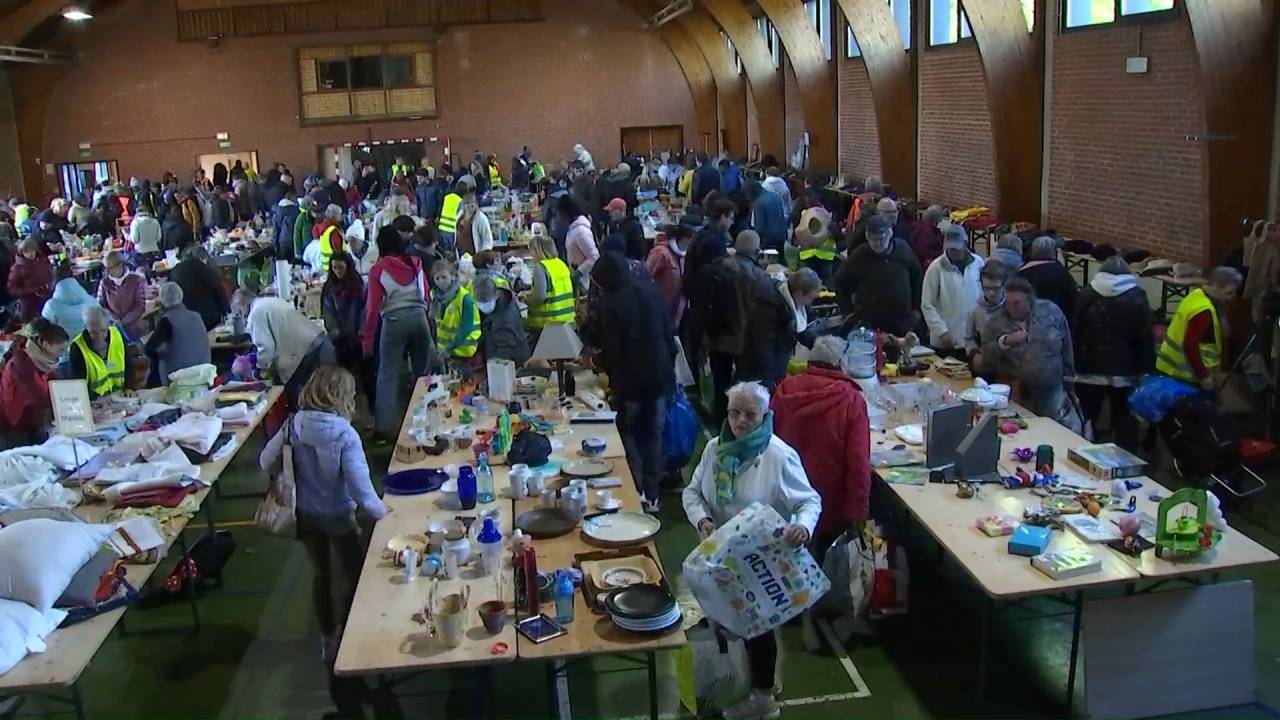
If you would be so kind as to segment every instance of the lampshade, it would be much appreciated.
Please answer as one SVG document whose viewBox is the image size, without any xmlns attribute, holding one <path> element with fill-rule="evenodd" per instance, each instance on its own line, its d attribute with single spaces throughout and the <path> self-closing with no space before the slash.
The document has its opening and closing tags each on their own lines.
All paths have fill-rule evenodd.
<svg viewBox="0 0 1280 720">
<path fill-rule="evenodd" d="M 567 324 L 552 324 L 543 327 L 539 339 L 530 359 L 551 361 L 560 360 L 576 360 L 580 355 L 583 349 L 583 345 L 572 326 Z"/>
</svg>

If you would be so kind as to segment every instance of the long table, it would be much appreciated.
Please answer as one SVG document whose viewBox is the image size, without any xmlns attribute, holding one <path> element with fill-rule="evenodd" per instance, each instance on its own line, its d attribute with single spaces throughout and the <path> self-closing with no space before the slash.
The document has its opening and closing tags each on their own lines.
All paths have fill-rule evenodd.
<svg viewBox="0 0 1280 720">
<path fill-rule="evenodd" d="M 71 703 L 78 718 L 85 717 L 77 681 L 108 636 L 122 620 L 127 608 L 120 608 L 102 614 L 90 620 L 57 630 L 47 638 L 47 651 L 29 656 L 8 672 L 0 676 L 0 696 L 55 690 L 70 690 L 70 698 L 53 698 Z M 273 387 L 259 404 L 249 424 L 234 431 L 237 448 L 220 459 L 200 465 L 200 479 L 209 486 L 201 489 L 194 495 L 198 506 L 207 509 L 206 502 L 219 478 L 283 393 L 283 387 Z M 185 555 L 185 544 L 182 534 L 194 516 L 175 518 L 168 526 L 162 561 L 176 542 Z M 157 563 L 126 565 L 128 583 L 140 589 L 160 567 Z M 103 504 L 82 504 L 73 511 L 87 522 L 101 522 L 110 508 Z"/>
<path fill-rule="evenodd" d="M 1157 558 L 1152 548 L 1137 558 L 1128 557 L 1098 543 L 1089 549 L 1103 562 L 1100 571 L 1064 580 L 1053 580 L 1030 565 L 1029 559 L 1007 553 L 1007 538 L 989 538 L 973 526 L 977 518 L 995 514 L 1008 514 L 1020 521 L 1025 508 L 1040 504 L 1041 499 L 1024 489 L 1010 490 L 994 485 L 983 485 L 973 499 L 959 499 L 952 484 L 888 484 L 903 506 L 908 519 L 915 518 L 939 546 L 939 560 L 949 555 L 981 590 L 982 602 L 978 694 L 982 698 L 988 674 L 993 617 L 999 605 L 1011 605 L 1033 597 L 1059 599 L 1071 609 L 1072 636 L 1066 695 L 1069 712 L 1076 681 L 1082 613 L 1086 589 L 1119 588 L 1135 593 L 1140 585 L 1255 566 L 1279 560 L 1278 556 L 1237 530 L 1225 531 L 1220 544 L 1195 559 L 1177 561 Z M 1057 466 L 1087 475 L 1086 471 L 1068 462 L 1068 450 L 1086 445 L 1088 441 L 1052 420 L 1025 415 L 1029 428 L 1001 438 L 1000 474 L 1011 475 L 1019 464 L 1011 458 L 1012 449 L 1046 444 L 1054 447 Z M 1137 511 L 1156 517 L 1157 502 L 1149 498 L 1154 491 L 1167 498 L 1171 492 L 1149 477 L 1131 478 L 1143 484 L 1131 494 L 1137 498 Z M 1050 552 L 1089 545 L 1069 529 L 1052 533 Z M 895 445 L 900 443 L 884 431 L 872 431 L 873 450 L 878 443 Z M 1105 521 L 1121 517 L 1117 512 L 1104 510 L 1100 517 Z"/>
<path fill-rule="evenodd" d="M 402 533 L 421 533 L 430 520 L 453 518 L 459 511 L 443 507 L 440 493 L 404 497 L 387 495 L 384 500 L 392 511 L 376 524 L 334 669 L 338 675 L 404 674 L 463 666 L 488 666 L 515 661 L 546 661 L 549 695 L 556 694 L 557 679 L 566 672 L 569 660 L 601 655 L 637 654 L 648 673 L 651 717 L 657 718 L 656 651 L 678 648 L 686 642 L 683 631 L 655 637 L 630 634 L 617 629 L 605 617 L 592 614 L 581 591 L 575 593 L 575 618 L 566 635 L 537 645 L 514 632 L 511 616 L 501 635 L 493 636 L 484 631 L 475 608 L 480 602 L 497 597 L 492 578 L 476 577 L 476 570 L 464 571 L 462 581 L 421 578 L 404 584 L 401 571 L 382 556 L 387 540 Z M 423 606 L 432 582 L 444 585 L 437 593 L 455 592 L 463 585 L 471 585 L 471 603 L 466 622 L 466 639 L 459 648 L 447 649 L 425 636 L 424 629 L 411 616 Z M 613 460 L 613 472 L 623 483 L 612 491 L 622 501 L 624 510 L 640 511 L 640 499 L 625 460 L 621 439 L 614 424 L 562 426 L 553 438 L 563 442 L 565 450 L 554 457 L 573 457 L 583 437 L 604 437 L 608 444 L 603 457 Z M 574 555 L 601 550 L 575 532 L 560 537 L 534 541 L 540 572 L 574 566 Z M 504 542 L 510 535 L 514 516 L 537 505 L 537 499 L 510 500 L 507 466 L 493 467 L 498 500 L 491 504 L 481 504 L 467 514 L 481 514 L 495 507 L 501 513 Z M 442 455 L 411 464 L 392 460 L 388 473 L 419 467 L 441 468 L 451 464 L 468 464 L 472 459 L 470 450 L 451 450 Z M 399 436 L 406 443 L 414 409 L 421 403 L 426 391 L 425 378 L 416 384 Z M 653 542 L 642 546 L 661 564 Z M 493 416 L 478 416 L 477 426 L 488 426 Z M 550 481 L 549 487 L 564 487 L 566 479 Z M 515 600 L 509 590 L 502 597 L 510 605 Z M 505 580 L 512 580 L 512 570 L 504 565 Z M 499 652 L 496 643 L 506 643 L 506 652 Z M 460 414 L 455 406 L 453 423 Z M 473 679 L 484 682 L 482 673 Z"/>
</svg>

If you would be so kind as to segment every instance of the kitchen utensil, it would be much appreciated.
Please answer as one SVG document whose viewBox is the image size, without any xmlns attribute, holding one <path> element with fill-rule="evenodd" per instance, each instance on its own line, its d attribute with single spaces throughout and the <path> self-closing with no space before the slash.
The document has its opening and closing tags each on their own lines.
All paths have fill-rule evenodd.
<svg viewBox="0 0 1280 720">
<path fill-rule="evenodd" d="M 495 635 L 501 632 L 507 619 L 507 607 L 504 601 L 498 600 L 492 600 L 483 603 L 479 606 L 478 611 L 484 628 L 491 634 Z"/>
<path fill-rule="evenodd" d="M 557 537 L 569 533 L 577 526 L 579 518 L 562 508 L 547 508 L 543 507 L 521 513 L 515 520 L 515 527 L 521 530 L 532 538 L 541 539 Z"/>
<path fill-rule="evenodd" d="M 614 589 L 642 583 L 646 580 L 646 573 L 638 567 L 621 566 L 612 568 L 603 572 L 600 579 L 602 588 Z"/>
<path fill-rule="evenodd" d="M 606 475 L 613 470 L 613 462 L 609 460 L 596 458 L 587 459 L 583 458 L 569 461 L 564 463 L 561 468 L 563 473 L 572 476 L 586 478 L 592 478 Z"/>
<path fill-rule="evenodd" d="M 673 609 L 679 611 L 675 600 L 667 590 L 656 584 L 634 584 L 629 586 L 611 591 L 605 601 L 605 608 L 613 618 L 625 621 L 635 621 L 641 624 L 655 619 L 669 616 Z"/>
<path fill-rule="evenodd" d="M 444 472 L 439 470 L 418 468 L 398 472 L 388 475 L 384 481 L 384 490 L 386 494 L 397 495 L 414 495 L 426 493 L 439 489 L 447 478 Z"/>
</svg>

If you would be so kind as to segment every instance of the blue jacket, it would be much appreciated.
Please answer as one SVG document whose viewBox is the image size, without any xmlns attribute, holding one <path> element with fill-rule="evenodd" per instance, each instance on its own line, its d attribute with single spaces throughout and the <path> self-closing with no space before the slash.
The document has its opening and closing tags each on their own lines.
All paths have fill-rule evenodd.
<svg viewBox="0 0 1280 720">
<path fill-rule="evenodd" d="M 441 201 L 443 196 L 440 188 L 434 183 L 420 183 L 415 190 L 415 197 L 418 216 L 426 220 L 438 218 Z"/>
<path fill-rule="evenodd" d="M 725 173 L 722 175 L 720 189 L 723 194 L 728 195 L 738 192 L 742 188 L 742 183 L 739 166 L 736 162 L 731 162 L 728 167 Z"/>
<path fill-rule="evenodd" d="M 44 318 L 62 327 L 73 341 L 84 329 L 83 312 L 86 307 L 99 305 L 98 300 L 87 292 L 75 278 L 64 278 L 56 283 L 51 299 L 44 306 L 41 313 Z"/>
<path fill-rule="evenodd" d="M 272 211 L 273 242 L 275 243 L 277 254 L 281 259 L 293 259 L 293 231 L 300 209 L 296 201 L 281 199 Z"/>
<path fill-rule="evenodd" d="M 280 470 L 285 432 L 292 428 L 291 443 L 297 499 L 297 509 L 300 514 L 322 517 L 342 516 L 358 508 L 373 519 L 379 519 L 385 515 L 386 509 L 373 487 L 363 446 L 359 436 L 349 421 L 334 413 L 304 410 L 295 414 L 264 448 L 260 456 L 260 464 L 264 471 L 272 472 Z"/>
<path fill-rule="evenodd" d="M 780 249 L 786 241 L 787 236 L 788 224 L 781 198 L 773 192 L 765 191 L 759 193 L 752 206 L 752 221 L 754 229 L 760 235 L 763 247 Z"/>
</svg>

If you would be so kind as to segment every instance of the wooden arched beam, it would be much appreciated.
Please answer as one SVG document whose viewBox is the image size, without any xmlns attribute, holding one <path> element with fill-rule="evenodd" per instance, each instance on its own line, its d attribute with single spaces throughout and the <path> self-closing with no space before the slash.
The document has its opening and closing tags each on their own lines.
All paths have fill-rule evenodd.
<svg viewBox="0 0 1280 720">
<path fill-rule="evenodd" d="M 718 134 L 716 85 L 711 70 L 701 52 L 682 27 L 674 23 L 666 23 L 657 28 L 658 34 L 672 52 L 684 75 L 691 93 L 698 133 L 709 137 L 712 152 L 718 147 Z M 618 0 L 642 18 L 649 18 L 657 8 L 650 0 Z M 686 138 L 686 145 L 701 148 L 701 138 L 692 139 Z"/>
<path fill-rule="evenodd" d="M 1277 3 L 1264 0 L 1185 0 L 1198 55 L 1207 128 L 1200 142 L 1205 145 L 1208 162 L 1208 242 L 1203 262 L 1220 263 L 1238 242 L 1243 219 L 1266 217 L 1273 136 L 1277 62 Z"/>
<path fill-rule="evenodd" d="M 757 116 L 762 154 L 771 154 L 782 160 L 786 157 L 786 141 L 783 86 L 779 70 L 773 63 L 770 51 L 753 18 L 741 0 L 703 0 L 702 5 L 730 39 L 741 60 L 750 85 Z"/>
<path fill-rule="evenodd" d="M 744 81 L 735 64 L 733 52 L 725 42 L 716 23 L 705 11 L 696 8 L 678 18 L 679 22 L 701 51 L 713 75 L 719 99 L 719 117 L 721 125 L 721 149 L 732 157 L 743 156 L 748 154 L 747 139 L 746 94 Z"/>
<path fill-rule="evenodd" d="M 1038 222 L 1041 215 L 1041 178 L 1043 158 L 1043 20 L 1038 23 L 1034 33 L 1027 33 L 1026 22 L 1019 0 L 964 0 L 963 6 L 979 48 L 984 70 L 993 143 L 994 171 L 997 192 L 998 216 L 1005 220 Z"/>
<path fill-rule="evenodd" d="M 834 171 L 838 161 L 835 109 L 836 105 L 835 88 L 830 64 L 826 59 L 820 37 L 806 16 L 802 3 L 791 0 L 759 0 L 759 5 L 774 25 L 794 69 L 800 90 L 806 128 L 810 139 L 810 166 L 815 169 Z"/>
<path fill-rule="evenodd" d="M 69 4 L 67 0 L 24 0 L 0 20 L 0 44 L 20 45 L 29 34 L 48 18 L 59 13 Z"/>
<path fill-rule="evenodd" d="M 917 197 L 917 94 L 913 55 L 907 52 L 890 5 L 882 0 L 838 0 L 840 7 L 854 34 L 868 73 L 876 119 L 881 158 L 881 175 L 900 195 Z"/>
</svg>

